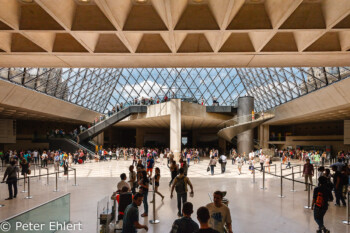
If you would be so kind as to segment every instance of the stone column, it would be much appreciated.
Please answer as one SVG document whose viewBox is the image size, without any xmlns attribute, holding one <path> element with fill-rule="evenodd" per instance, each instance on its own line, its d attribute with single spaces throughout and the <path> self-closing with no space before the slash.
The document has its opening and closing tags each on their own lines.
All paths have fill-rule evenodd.
<svg viewBox="0 0 350 233">
<path fill-rule="evenodd" d="M 170 149 L 174 154 L 175 161 L 179 162 L 181 150 L 181 100 L 179 99 L 173 99 L 169 101 L 170 107 Z"/>
<path fill-rule="evenodd" d="M 252 119 L 251 114 L 254 108 L 254 98 L 250 96 L 247 96 L 243 97 L 239 97 L 238 102 L 238 123 L 242 123 L 253 120 Z M 243 155 L 244 151 L 247 155 L 252 149 L 253 151 L 253 129 L 251 129 L 237 135 L 237 145 L 238 153 Z"/>
<path fill-rule="evenodd" d="M 101 145 L 104 146 L 104 132 L 101 133 L 94 138 L 93 139 L 94 142 L 100 147 Z"/>
<path fill-rule="evenodd" d="M 193 147 L 197 147 L 197 140 L 198 134 L 197 130 L 192 130 L 192 145 Z"/>
<path fill-rule="evenodd" d="M 144 140 L 145 130 L 144 128 L 136 128 L 136 147 L 138 148 L 142 148 L 144 144 Z"/>
<path fill-rule="evenodd" d="M 262 123 L 259 127 L 259 141 L 260 147 L 262 147 L 264 149 L 268 149 L 269 133 L 269 125 L 263 125 Z"/>
<path fill-rule="evenodd" d="M 220 137 L 219 137 L 218 141 L 219 147 L 220 156 L 222 154 L 226 154 L 226 140 Z"/>
</svg>

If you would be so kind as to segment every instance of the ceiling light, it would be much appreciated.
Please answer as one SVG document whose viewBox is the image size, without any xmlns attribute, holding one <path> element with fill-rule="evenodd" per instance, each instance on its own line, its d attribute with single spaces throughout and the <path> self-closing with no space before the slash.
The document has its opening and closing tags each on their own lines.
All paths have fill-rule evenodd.
<svg viewBox="0 0 350 233">
<path fill-rule="evenodd" d="M 202 3 L 204 1 L 202 0 L 193 0 L 194 3 Z"/>
<path fill-rule="evenodd" d="M 20 0 L 24 3 L 33 3 L 34 0 Z"/>
<path fill-rule="evenodd" d="M 136 0 L 137 3 L 145 3 L 149 0 Z"/>
<path fill-rule="evenodd" d="M 91 1 L 89 0 L 79 0 L 79 2 L 84 3 L 89 3 Z"/>
</svg>

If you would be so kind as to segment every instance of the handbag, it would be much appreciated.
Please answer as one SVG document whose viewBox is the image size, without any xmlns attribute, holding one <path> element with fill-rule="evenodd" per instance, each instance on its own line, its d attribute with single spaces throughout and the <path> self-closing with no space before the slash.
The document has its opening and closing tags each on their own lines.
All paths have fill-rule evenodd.
<svg viewBox="0 0 350 233">
<path fill-rule="evenodd" d="M 210 171 L 210 167 L 208 165 L 207 170 L 208 173 Z"/>
<path fill-rule="evenodd" d="M 31 174 L 31 170 L 29 169 L 28 168 L 28 173 L 26 174 L 30 175 Z"/>
</svg>

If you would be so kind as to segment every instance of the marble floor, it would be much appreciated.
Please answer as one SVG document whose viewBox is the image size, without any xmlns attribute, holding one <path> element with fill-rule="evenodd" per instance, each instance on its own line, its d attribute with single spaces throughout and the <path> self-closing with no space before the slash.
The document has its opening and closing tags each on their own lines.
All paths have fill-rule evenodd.
<svg viewBox="0 0 350 233">
<path fill-rule="evenodd" d="M 262 176 L 260 172 L 256 172 L 256 183 L 252 183 L 252 176 L 248 170 L 248 165 L 243 166 L 243 174 L 238 175 L 237 166 L 228 162 L 226 174 L 220 174 L 219 166 L 216 167 L 216 173 L 213 177 L 206 171 L 208 159 L 198 164 L 191 164 L 188 175 L 194 186 L 195 193 L 193 198 L 188 198 L 194 205 L 195 209 L 205 205 L 210 202 L 209 195 L 217 190 L 227 191 L 232 218 L 233 233 L 252 233 L 259 232 L 274 233 L 287 233 L 294 232 L 303 233 L 316 232 L 317 225 L 314 221 L 312 211 L 304 208 L 307 203 L 307 195 L 302 184 L 295 183 L 296 192 L 291 192 L 292 182 L 283 180 L 283 186 L 285 198 L 279 198 L 280 188 L 280 179 L 266 174 L 266 189 L 262 191 Z M 105 197 L 109 197 L 115 189 L 121 173 L 127 173 L 131 161 L 113 160 L 111 162 L 89 163 L 82 165 L 73 165 L 77 170 L 77 182 L 79 186 L 72 186 L 74 181 L 72 172 L 68 179 L 59 177 L 59 192 L 53 192 L 55 179 L 53 175 L 50 179 L 50 185 L 46 186 L 46 178 L 42 178 L 39 182 L 38 178 L 32 178 L 31 185 L 31 191 L 32 199 L 24 199 L 27 193 L 19 193 L 18 198 L 8 201 L 3 200 L 8 196 L 6 184 L 0 184 L 0 204 L 6 204 L 0 210 L 0 221 L 4 220 L 19 213 L 66 193 L 71 193 L 71 222 L 82 222 L 83 231 L 69 231 L 74 232 L 95 233 L 97 226 L 96 212 L 97 208 L 97 202 Z M 156 197 L 156 218 L 160 220 L 160 224 L 154 225 L 148 224 L 150 232 L 164 233 L 169 232 L 173 221 L 177 218 L 177 205 L 176 198 L 170 200 L 170 191 L 168 185 L 170 173 L 166 165 L 157 162 L 156 166 L 160 167 L 162 176 L 159 191 L 167 197 L 161 202 L 160 197 Z M 336 207 L 331 203 L 325 218 L 325 224 L 333 233 L 345 233 L 350 232 L 350 227 L 341 223 L 346 217 L 346 207 Z M 149 204 L 149 218 L 140 218 L 142 222 L 148 223 L 153 217 L 151 204 Z M 283 174 L 289 174 L 291 170 L 284 170 Z M 277 163 L 277 175 L 280 171 L 278 162 Z M 298 174 L 296 180 L 303 180 Z M 23 190 L 23 184 L 19 187 L 19 191 Z M 144 212 L 141 204 L 140 213 Z M 270 172 L 275 172 L 273 167 Z M 148 199 L 151 200 L 151 192 Z M 194 213 L 193 218 L 197 221 Z M 143 229 L 138 232 L 145 232 Z"/>
</svg>

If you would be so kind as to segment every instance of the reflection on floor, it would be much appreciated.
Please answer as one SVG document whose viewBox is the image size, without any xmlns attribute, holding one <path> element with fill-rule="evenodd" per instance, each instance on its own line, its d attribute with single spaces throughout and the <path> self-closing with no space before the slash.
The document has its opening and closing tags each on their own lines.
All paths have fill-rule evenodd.
<svg viewBox="0 0 350 233">
<path fill-rule="evenodd" d="M 307 192 L 303 192 L 305 186 L 295 183 L 296 192 L 290 192 L 293 183 L 285 180 L 283 186 L 285 198 L 277 198 L 280 191 L 280 179 L 266 175 L 266 190 L 259 189 L 262 185 L 262 177 L 259 171 L 256 175 L 256 183 L 252 183 L 252 176 L 248 170 L 248 165 L 243 166 L 243 175 L 238 175 L 237 166 L 228 162 L 226 174 L 220 174 L 220 164 L 216 168 L 216 175 L 212 176 L 206 171 L 208 159 L 198 164 L 191 164 L 189 171 L 189 176 L 194 186 L 195 193 L 194 198 L 188 198 L 194 205 L 195 209 L 210 202 L 208 195 L 217 190 L 227 191 L 233 222 L 232 226 L 235 233 L 246 233 L 265 232 L 288 233 L 293 232 L 304 233 L 315 232 L 317 227 L 311 211 L 303 208 L 307 203 Z M 50 179 L 50 185 L 46 187 L 46 177 L 40 180 L 33 178 L 31 185 L 31 194 L 34 198 L 29 200 L 25 199 L 26 193 L 20 193 L 16 199 L 9 201 L 4 201 L 8 194 L 6 185 L 2 183 L 0 191 L 1 204 L 5 204 L 5 207 L 0 208 L 0 221 L 19 213 L 67 192 L 71 192 L 71 221 L 75 223 L 80 221 L 83 225 L 83 232 L 92 233 L 96 232 L 96 226 L 97 222 L 96 215 L 97 201 L 111 194 L 116 188 L 116 184 L 120 180 L 119 175 L 124 172 L 128 174 L 128 167 L 132 161 L 119 161 L 114 160 L 110 162 L 90 163 L 74 166 L 77 170 L 77 187 L 72 186 L 74 181 L 72 172 L 67 183 L 67 178 L 59 178 L 59 193 L 53 192 L 55 179 L 52 175 Z M 157 164 L 155 165 L 160 167 L 162 176 L 159 189 L 166 197 L 162 203 L 157 195 L 156 202 L 156 218 L 160 220 L 160 224 L 154 225 L 149 224 L 149 232 L 165 233 L 170 231 L 172 223 L 177 217 L 177 208 L 176 197 L 171 201 L 170 192 L 168 185 L 170 173 L 166 165 Z M 350 232 L 350 227 L 340 223 L 346 216 L 346 207 L 335 207 L 332 202 L 325 218 L 325 225 L 334 233 Z M 142 222 L 146 222 L 153 217 L 151 203 L 149 209 L 149 218 L 140 218 Z M 289 174 L 291 170 L 286 170 L 283 174 Z M 19 186 L 19 191 L 23 191 L 23 186 Z M 144 212 L 141 204 L 140 214 Z M 279 174 L 279 164 L 276 172 Z M 270 172 L 275 172 L 273 167 Z M 193 219 L 197 220 L 194 214 Z M 296 179 L 301 179 L 298 175 Z"/>
</svg>

